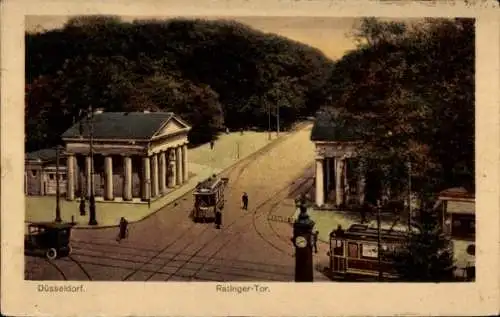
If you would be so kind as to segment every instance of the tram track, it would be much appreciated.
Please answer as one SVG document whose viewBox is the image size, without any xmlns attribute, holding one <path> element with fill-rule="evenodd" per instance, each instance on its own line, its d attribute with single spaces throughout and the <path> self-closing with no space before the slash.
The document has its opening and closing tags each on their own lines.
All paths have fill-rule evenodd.
<svg viewBox="0 0 500 317">
<path fill-rule="evenodd" d="M 74 259 L 72 256 L 68 256 L 68 257 L 71 261 L 72 262 L 76 264 L 81 270 L 88 279 L 90 281 L 92 281 L 92 278 L 89 273 L 78 260 Z"/>
<path fill-rule="evenodd" d="M 275 228 L 273 225 L 273 221 L 270 220 L 270 216 L 274 214 L 274 213 L 282 203 L 284 201 L 283 200 L 279 202 L 278 202 L 272 206 L 268 214 L 267 213 L 266 221 L 270 229 L 275 236 L 282 241 L 289 242 L 288 238 L 283 237 Z M 308 177 L 308 181 L 307 181 L 303 184 L 302 185 L 300 189 L 306 188 L 309 189 L 314 185 L 312 184 L 306 187 L 304 185 L 308 183 L 309 181 L 314 180 L 314 177 Z M 294 223 L 290 223 L 291 226 Z"/>
<path fill-rule="evenodd" d="M 50 260 L 46 258 L 44 258 L 45 262 L 49 264 L 49 265 L 57 270 L 63 279 L 64 280 L 68 280 L 67 276 L 66 275 L 62 269 L 52 260 Z"/>
<path fill-rule="evenodd" d="M 127 274 L 121 281 L 126 281 L 136 274 L 143 271 L 146 266 L 158 259 L 163 259 L 163 254 L 167 250 L 180 241 L 198 225 L 193 222 L 171 241 L 159 249 L 149 250 L 155 253 L 149 257 L 136 268 Z M 262 156 L 266 151 L 261 150 L 252 154 L 233 165 L 226 170 L 219 173 L 220 176 L 226 175 L 229 179 L 229 184 L 228 189 L 236 189 L 239 182 L 243 174 L 254 161 L 256 157 Z M 201 248 L 197 249 L 190 259 L 184 263 L 181 267 L 167 278 L 167 280 L 178 274 L 181 269 L 182 269 L 210 243 L 212 243 L 209 238 L 209 242 L 203 244 Z M 159 270 L 155 270 L 147 277 L 146 281 L 151 279 L 156 274 L 162 274 L 160 271 L 169 264 L 177 259 L 175 258 L 183 252 L 181 251 L 170 257 L 167 262 L 163 264 Z M 183 209 L 183 204 L 174 205 L 178 201 L 183 200 L 194 192 L 190 191 L 173 201 L 161 208 L 167 208 L 173 205 Z M 221 230 L 225 230 L 232 227 L 238 222 L 252 214 L 243 214 L 235 219 L 229 224 Z M 217 250 L 205 263 L 205 265 L 228 244 L 234 240 L 228 239 Z M 270 144 L 274 147 L 287 139 L 287 135 Z M 185 249 L 197 242 L 200 239 L 191 239 L 189 243 L 182 248 Z M 178 221 L 170 224 L 173 226 L 179 225 L 186 220 L 181 216 Z M 207 226 L 197 234 L 198 236 L 207 233 L 211 226 Z M 272 195 L 269 199 L 267 199 L 258 206 L 263 206 L 276 196 Z M 307 125 L 305 125 L 293 132 L 295 133 L 307 128 Z M 215 239 L 220 236 L 220 230 L 212 237 Z M 290 185 L 287 185 L 286 187 L 278 191 L 276 195 L 283 190 L 289 189 Z M 201 270 L 198 270 L 192 277 L 196 278 L 196 274 Z M 77 241 L 77 242 L 86 243 L 83 241 Z M 266 146 L 265 148 L 270 149 Z M 200 269 L 204 267 L 203 265 Z"/>
<path fill-rule="evenodd" d="M 265 152 L 258 152 L 260 153 L 255 153 L 246 158 L 241 161 L 230 167 L 228 171 L 224 171 L 219 175 L 228 174 L 229 182 L 230 185 L 229 188 L 234 188 L 234 184 L 235 184 L 240 180 L 241 176 L 246 169 L 254 162 L 254 158 L 260 156 Z M 129 280 L 132 276 L 141 271 L 143 267 L 149 264 L 156 259 L 167 250 L 179 241 L 197 225 L 193 222 L 190 226 L 183 231 L 177 238 L 172 241 L 165 246 L 146 262 L 137 269 L 130 273 L 126 275 L 123 281 Z M 206 226 L 198 235 L 201 235 L 207 232 L 210 228 L 210 226 Z M 196 242 L 196 240 L 192 240 L 188 245 L 184 246 L 185 249 Z M 151 279 L 158 271 L 146 278 L 146 281 Z M 237 171 L 236 177 L 232 178 L 230 174 L 234 172 Z M 185 195 L 179 198 L 181 199 L 189 194 L 192 194 L 192 190 Z M 178 225 L 184 221 L 181 217 L 180 221 L 176 222 Z M 175 255 L 166 265 L 175 259 Z"/>
<path fill-rule="evenodd" d="M 252 222 L 256 215 L 255 215 L 258 210 L 281 195 L 284 191 L 289 190 L 292 185 L 288 183 L 286 186 L 276 191 L 267 199 L 266 199 L 255 207 L 253 213 L 246 213 L 239 216 L 234 219 L 230 224 L 225 226 L 225 229 L 234 228 L 234 225 L 240 220 L 247 218 Z M 229 239 L 225 240 L 223 244 L 216 249 L 208 258 L 204 265 L 199 267 L 193 276 L 195 278 L 198 273 L 212 260 L 219 254 L 221 250 L 230 243 L 234 241 L 235 238 L 240 236 L 242 231 L 236 231 L 235 235 L 233 239 Z M 178 272 L 188 264 L 191 259 L 202 251 L 208 245 L 214 242 L 209 240 L 196 250 L 194 254 L 180 267 L 175 271 Z M 249 225 L 245 222 L 237 226 L 237 229 L 245 227 Z M 166 281 L 175 275 L 173 272 Z M 262 213 L 257 216 L 258 218 L 264 214 Z"/>
<path fill-rule="evenodd" d="M 279 252 L 288 256 L 292 257 L 294 255 L 290 252 L 286 251 L 279 247 L 262 233 L 259 229 L 257 223 L 257 219 L 259 218 L 257 210 L 252 214 L 252 226 L 254 230 L 261 239 L 274 249 Z M 303 185 L 309 182 L 311 178 L 306 178 L 297 184 L 299 185 L 293 184 L 289 187 L 293 188 L 289 195 L 293 196 L 300 190 L 303 188 Z M 264 223 L 270 224 L 269 217 L 270 213 L 280 204 L 281 204 L 284 199 L 283 197 L 278 197 L 268 212 L 263 215 L 267 217 L 265 218 Z"/>
</svg>

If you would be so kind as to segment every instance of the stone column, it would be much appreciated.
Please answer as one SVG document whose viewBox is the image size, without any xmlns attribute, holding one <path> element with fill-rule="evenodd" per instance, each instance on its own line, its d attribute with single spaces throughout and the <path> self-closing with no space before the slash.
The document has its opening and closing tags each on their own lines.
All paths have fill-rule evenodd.
<svg viewBox="0 0 500 317">
<path fill-rule="evenodd" d="M 112 200 L 114 199 L 113 194 L 113 164 L 112 157 L 107 155 L 104 159 L 105 177 L 105 182 L 104 199 L 107 200 Z"/>
<path fill-rule="evenodd" d="M 159 155 L 159 179 L 160 177 L 159 186 L 160 194 L 165 194 L 167 190 L 167 185 L 166 181 L 167 177 L 167 161 L 165 152 L 160 152 Z"/>
<path fill-rule="evenodd" d="M 182 151 L 180 146 L 179 146 L 177 147 L 176 148 L 176 182 L 178 185 L 182 185 L 183 181 L 182 168 Z"/>
<path fill-rule="evenodd" d="M 365 190 L 366 180 L 365 175 L 362 170 L 359 175 L 358 180 L 358 202 L 361 206 L 362 205 L 364 204 L 365 194 Z"/>
<path fill-rule="evenodd" d="M 151 197 L 155 197 L 159 195 L 159 181 L 158 160 L 158 155 L 154 153 L 151 157 L 151 179 L 152 183 L 151 190 Z"/>
<path fill-rule="evenodd" d="M 37 169 L 38 177 L 39 175 L 40 189 L 40 195 L 43 196 L 46 194 L 45 191 L 45 173 L 43 169 L 41 168 L 39 169 Z"/>
<path fill-rule="evenodd" d="M 344 167 L 343 169 L 344 162 L 342 158 L 336 156 L 335 161 L 335 170 L 336 168 L 335 174 L 336 178 L 335 182 L 336 200 L 336 205 L 338 206 L 342 204 L 343 204 L 343 196 L 342 181 L 343 173 Z"/>
<path fill-rule="evenodd" d="M 75 199 L 75 177 L 74 173 L 75 169 L 75 156 L 72 154 L 67 154 L 67 162 L 66 166 L 67 170 L 67 200 L 71 201 Z"/>
<path fill-rule="evenodd" d="M 183 181 L 185 182 L 189 179 L 188 170 L 188 149 L 187 144 L 184 144 L 182 147 L 182 155 L 183 177 Z"/>
<path fill-rule="evenodd" d="M 124 186 L 123 191 L 123 199 L 126 201 L 131 201 L 133 197 L 132 196 L 132 161 L 131 157 L 127 156 L 123 156 L 123 164 L 124 164 L 123 168 L 124 172 L 123 185 Z"/>
<path fill-rule="evenodd" d="M 92 167 L 93 163 L 90 156 L 86 156 L 85 160 L 86 180 L 86 185 L 87 197 L 90 197 L 93 192 L 93 188 L 91 188 L 91 183 L 92 185 L 91 178 L 94 176 L 90 174 L 92 173 Z"/>
<path fill-rule="evenodd" d="M 331 158 L 325 158 L 325 164 L 326 176 L 325 174 L 326 180 L 326 188 L 327 196 L 329 192 L 331 187 L 331 170 L 330 172 L 331 167 L 330 164 Z"/>
<path fill-rule="evenodd" d="M 347 158 L 346 157 L 343 161 L 343 169 L 344 177 L 343 181 L 344 187 L 344 198 L 343 198 L 345 203 L 348 203 L 350 198 L 350 191 L 348 173 L 348 162 L 349 162 Z"/>
<path fill-rule="evenodd" d="M 169 153 L 168 160 L 169 158 L 168 167 L 168 188 L 172 188 L 176 186 L 176 160 L 175 149 L 171 148 L 170 150 L 169 148 Z"/>
<path fill-rule="evenodd" d="M 141 184 L 142 182 L 142 199 L 146 201 L 150 199 L 151 189 L 151 180 L 150 163 L 150 159 L 148 156 L 144 156 L 142 160 L 142 172 L 143 170 Z"/>
<path fill-rule="evenodd" d="M 316 205 L 320 207 L 324 204 L 324 179 L 323 158 L 316 158 L 316 177 L 315 181 L 316 187 Z"/>
</svg>

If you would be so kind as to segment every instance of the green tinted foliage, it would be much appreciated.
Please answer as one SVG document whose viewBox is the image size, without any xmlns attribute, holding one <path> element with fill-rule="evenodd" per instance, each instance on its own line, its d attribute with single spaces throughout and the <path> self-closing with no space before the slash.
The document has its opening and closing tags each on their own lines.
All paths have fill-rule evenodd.
<svg viewBox="0 0 500 317">
<path fill-rule="evenodd" d="M 61 30 L 26 35 L 27 119 L 31 122 L 27 129 L 27 144 L 30 149 L 47 146 L 37 134 L 46 134 L 49 144 L 74 121 L 80 109 L 87 109 L 89 105 L 102 108 L 106 111 L 124 111 L 150 109 L 175 111 L 193 126 L 189 141 L 196 143 L 211 139 L 223 125 L 235 129 L 252 126 L 268 129 L 268 111 L 271 111 L 272 129 L 276 124 L 276 111 L 279 103 L 281 127 L 285 127 L 293 123 L 299 116 L 312 115 L 325 100 L 324 85 L 334 64 L 318 50 L 276 35 L 261 33 L 237 22 L 176 19 L 161 21 L 138 21 L 126 23 L 115 17 L 91 17 L 75 17 Z"/>
</svg>

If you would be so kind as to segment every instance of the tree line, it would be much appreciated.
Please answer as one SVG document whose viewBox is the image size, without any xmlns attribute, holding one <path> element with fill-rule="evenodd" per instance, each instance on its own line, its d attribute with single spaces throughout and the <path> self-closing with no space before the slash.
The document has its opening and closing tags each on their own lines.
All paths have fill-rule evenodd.
<svg viewBox="0 0 500 317">
<path fill-rule="evenodd" d="M 26 151 L 53 145 L 59 141 L 60 134 L 70 127 L 89 106 L 107 111 L 123 111 L 158 110 L 175 112 L 193 126 L 189 136 L 190 142 L 196 144 L 212 140 L 221 128 L 239 129 L 253 127 L 267 130 L 271 114 L 271 128 L 275 129 L 276 109 L 280 106 L 280 125 L 286 128 L 303 116 L 314 115 L 319 108 L 332 115 L 331 120 L 349 122 L 364 143 L 358 154 L 362 169 L 381 183 L 373 186 L 377 196 L 383 189 L 391 199 L 404 200 L 410 183 L 422 202 L 432 202 L 435 194 L 445 188 L 456 186 L 474 187 L 474 135 L 475 29 L 473 19 L 427 19 L 410 24 L 396 21 L 385 22 L 371 18 L 364 19 L 353 35 L 360 45 L 335 62 L 326 57 L 318 50 L 277 35 L 262 33 L 238 22 L 221 20 L 216 21 L 179 19 L 125 22 L 115 17 L 74 17 L 61 29 L 26 35 Z M 418 276 L 430 279 L 449 271 L 449 253 L 442 253 L 441 269 L 430 272 L 425 257 L 434 254 L 446 244 L 441 234 L 427 234 L 424 240 L 411 245 L 421 257 L 407 253 L 403 262 L 412 262 Z M 431 220 L 427 226 L 434 228 Z"/>
<path fill-rule="evenodd" d="M 280 127 L 287 128 L 302 116 L 313 115 L 323 102 L 322 88 L 333 67 L 333 62 L 316 49 L 277 35 L 263 33 L 238 22 L 226 20 L 211 21 L 199 19 L 139 20 L 132 22 L 125 22 L 116 17 L 92 16 L 71 18 L 63 28 L 46 32 L 26 35 L 26 115 L 27 151 L 57 143 L 60 134 L 78 119 L 78 114 L 90 106 L 108 111 L 139 111 L 143 110 L 174 111 L 193 126 L 189 136 L 191 143 L 198 144 L 211 140 L 221 128 L 237 129 L 253 127 L 267 130 L 271 114 L 271 129 L 276 129 L 276 110 L 279 105 Z"/>
</svg>

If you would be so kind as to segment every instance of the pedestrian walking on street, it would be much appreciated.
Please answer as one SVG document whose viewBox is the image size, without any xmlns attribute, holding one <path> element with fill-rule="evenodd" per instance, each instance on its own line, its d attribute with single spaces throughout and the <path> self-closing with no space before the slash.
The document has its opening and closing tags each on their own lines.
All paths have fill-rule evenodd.
<svg viewBox="0 0 500 317">
<path fill-rule="evenodd" d="M 128 237 L 128 221 L 123 217 L 121 217 L 119 225 L 119 233 L 117 239 L 118 242 Z"/>
<path fill-rule="evenodd" d="M 80 201 L 79 207 L 80 215 L 83 216 L 84 216 L 86 212 L 85 207 L 86 209 L 85 204 L 85 199 L 82 198 Z"/>
<path fill-rule="evenodd" d="M 214 140 L 211 140 L 210 143 L 210 147 L 212 151 L 214 147 Z"/>
<path fill-rule="evenodd" d="M 215 214 L 215 223 L 216 229 L 220 229 L 220 227 L 222 223 L 222 214 L 220 210 L 217 210 Z"/>
<path fill-rule="evenodd" d="M 318 253 L 317 243 L 319 232 L 320 231 L 314 231 L 312 234 L 312 239 L 314 251 L 316 253 Z"/>
<path fill-rule="evenodd" d="M 244 192 L 242 198 L 243 208 L 244 210 L 248 210 L 248 196 L 246 192 Z"/>
</svg>

